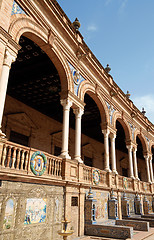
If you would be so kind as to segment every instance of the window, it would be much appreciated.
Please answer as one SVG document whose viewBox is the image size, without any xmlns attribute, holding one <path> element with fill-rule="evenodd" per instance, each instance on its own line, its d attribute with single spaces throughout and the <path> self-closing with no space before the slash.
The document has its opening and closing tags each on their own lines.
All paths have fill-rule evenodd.
<svg viewBox="0 0 154 240">
<path fill-rule="evenodd" d="M 71 206 L 78 206 L 78 197 L 72 197 Z"/>
<path fill-rule="evenodd" d="M 89 157 L 85 156 L 84 157 L 84 164 L 91 167 L 93 166 L 93 159 Z"/>
<path fill-rule="evenodd" d="M 28 146 L 29 141 L 29 137 L 19 133 L 12 131 L 10 133 L 10 139 L 9 140 L 18 144 L 25 145 L 23 146 Z"/>
</svg>

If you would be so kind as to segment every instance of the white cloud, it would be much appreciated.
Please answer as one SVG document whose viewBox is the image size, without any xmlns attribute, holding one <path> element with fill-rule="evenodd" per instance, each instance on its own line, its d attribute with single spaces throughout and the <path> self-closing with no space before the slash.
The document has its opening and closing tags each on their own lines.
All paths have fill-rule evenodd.
<svg viewBox="0 0 154 240">
<path fill-rule="evenodd" d="M 88 31 L 93 31 L 91 32 L 97 31 L 98 28 L 97 27 L 93 22 L 92 24 L 90 24 L 87 28 Z"/>
<path fill-rule="evenodd" d="M 110 4 L 112 0 L 106 0 L 105 5 L 109 5 Z"/>
<path fill-rule="evenodd" d="M 137 108 L 141 111 L 142 109 L 143 106 L 146 112 L 146 114 L 145 114 L 153 124 L 154 122 L 154 95 L 146 95 L 144 96 L 135 97 L 133 100 L 133 101 Z"/>
<path fill-rule="evenodd" d="M 122 0 L 120 1 L 120 5 L 119 12 L 120 14 L 123 13 L 124 10 L 128 1 L 129 0 Z"/>
</svg>

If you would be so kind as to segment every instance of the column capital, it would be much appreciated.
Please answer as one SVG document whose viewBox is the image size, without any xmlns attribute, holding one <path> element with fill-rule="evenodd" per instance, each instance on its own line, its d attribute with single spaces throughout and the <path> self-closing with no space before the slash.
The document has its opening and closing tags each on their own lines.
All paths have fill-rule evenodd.
<svg viewBox="0 0 154 240">
<path fill-rule="evenodd" d="M 126 145 L 126 147 L 128 150 L 132 150 L 133 148 L 133 146 L 131 145 Z"/>
<path fill-rule="evenodd" d="M 6 48 L 4 58 L 3 65 L 8 66 L 10 68 L 11 68 L 11 64 L 15 61 L 16 57 L 17 56 L 13 56 L 10 51 Z"/>
<path fill-rule="evenodd" d="M 114 133 L 110 132 L 110 136 L 109 134 L 110 138 L 111 139 L 115 140 L 116 138 L 116 133 Z"/>
<path fill-rule="evenodd" d="M 84 109 L 83 109 L 79 107 L 78 108 L 74 108 L 73 111 L 73 112 L 75 115 L 75 116 L 79 118 L 82 117 L 83 113 L 84 113 Z"/>
<path fill-rule="evenodd" d="M 69 110 L 72 105 L 72 101 L 69 100 L 71 99 L 66 98 L 68 99 L 61 99 L 60 102 L 64 109 L 65 110 Z"/>
<path fill-rule="evenodd" d="M 106 137 L 110 134 L 110 130 L 108 129 L 103 129 L 102 132 L 104 134 L 104 138 L 106 135 Z"/>
<path fill-rule="evenodd" d="M 133 145 L 133 149 L 132 149 L 134 153 L 137 152 L 137 147 L 134 147 Z"/>
<path fill-rule="evenodd" d="M 149 159 L 149 155 L 147 154 L 145 155 L 144 156 L 145 160 L 148 161 Z"/>
</svg>

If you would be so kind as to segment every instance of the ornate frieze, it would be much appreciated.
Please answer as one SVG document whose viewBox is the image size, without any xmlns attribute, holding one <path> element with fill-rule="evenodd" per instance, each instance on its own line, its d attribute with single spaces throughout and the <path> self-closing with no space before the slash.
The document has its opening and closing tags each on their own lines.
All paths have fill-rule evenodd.
<svg viewBox="0 0 154 240">
<path fill-rule="evenodd" d="M 81 75 L 78 70 L 76 70 L 68 61 L 68 65 L 69 64 L 73 79 L 74 85 L 74 93 L 77 97 L 78 95 L 78 90 L 81 83 L 82 82 L 85 80 Z"/>
<path fill-rule="evenodd" d="M 14 1 L 13 3 L 11 15 L 18 14 L 26 14 L 18 4 Z"/>
</svg>

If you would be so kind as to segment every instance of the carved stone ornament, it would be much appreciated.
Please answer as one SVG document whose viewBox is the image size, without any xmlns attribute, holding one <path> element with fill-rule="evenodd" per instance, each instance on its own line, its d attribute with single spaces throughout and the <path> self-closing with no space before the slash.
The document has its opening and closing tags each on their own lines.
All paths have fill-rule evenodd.
<svg viewBox="0 0 154 240">
<path fill-rule="evenodd" d="M 132 111 L 131 116 L 133 118 L 137 116 L 137 113 L 134 111 Z"/>
<path fill-rule="evenodd" d="M 49 43 L 51 47 L 53 47 L 55 40 L 55 36 L 51 31 L 50 29 L 48 37 L 48 45 Z"/>
</svg>

